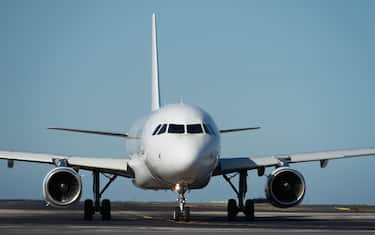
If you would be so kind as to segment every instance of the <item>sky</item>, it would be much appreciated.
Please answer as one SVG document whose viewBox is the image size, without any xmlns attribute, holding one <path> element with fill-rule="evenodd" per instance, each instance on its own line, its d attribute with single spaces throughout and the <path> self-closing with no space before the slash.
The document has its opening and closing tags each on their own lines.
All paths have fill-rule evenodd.
<svg viewBox="0 0 375 235">
<path fill-rule="evenodd" d="M 137 119 L 150 113 L 151 102 L 151 14 L 157 13 L 161 98 L 163 105 L 181 101 L 200 106 L 211 114 L 221 129 L 254 126 L 262 126 L 258 131 L 222 135 L 222 157 L 266 156 L 276 154 L 370 147 L 375 147 L 374 107 L 375 65 L 374 1 L 291 1 L 193 1 L 94 1 L 0 0 L 0 150 L 50 153 L 79 156 L 118 158 L 127 156 L 125 139 L 48 131 L 47 127 L 63 127 L 126 132 Z M 375 204 L 374 173 L 375 157 L 330 161 L 327 168 L 321 169 L 318 162 L 292 165 L 305 176 L 307 187 L 304 204 Z M 8 169 L 5 161 L 0 161 L 0 199 L 42 199 L 42 180 L 52 166 L 17 162 L 14 169 Z M 129 179 L 119 178 L 103 196 L 112 200 L 133 201 L 174 201 L 178 195 L 170 191 L 147 191 L 136 188 Z M 214 177 L 206 188 L 186 194 L 188 201 L 225 201 L 236 196 L 222 177 Z M 263 198 L 266 177 L 258 177 L 255 172 L 250 172 L 248 182 L 248 198 Z M 82 199 L 92 197 L 90 172 L 82 171 L 84 183 Z"/>
</svg>

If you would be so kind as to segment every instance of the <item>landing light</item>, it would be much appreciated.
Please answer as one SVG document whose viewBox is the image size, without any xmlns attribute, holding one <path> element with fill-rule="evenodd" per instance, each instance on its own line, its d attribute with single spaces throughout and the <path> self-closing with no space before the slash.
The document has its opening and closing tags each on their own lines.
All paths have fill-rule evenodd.
<svg viewBox="0 0 375 235">
<path fill-rule="evenodd" d="M 174 188 L 174 191 L 179 192 L 182 188 L 180 184 L 176 184 Z"/>
</svg>

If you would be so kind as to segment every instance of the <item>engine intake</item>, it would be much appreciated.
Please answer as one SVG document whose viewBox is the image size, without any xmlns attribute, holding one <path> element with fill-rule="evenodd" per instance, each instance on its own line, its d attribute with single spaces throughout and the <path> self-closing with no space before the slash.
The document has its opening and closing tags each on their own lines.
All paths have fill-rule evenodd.
<svg viewBox="0 0 375 235">
<path fill-rule="evenodd" d="M 62 207 L 70 205 L 79 200 L 82 190 L 82 183 L 80 175 L 73 169 L 68 167 L 57 167 L 52 170 L 48 173 L 44 179 L 43 184 L 43 194 L 44 200 L 53 206 L 58 207 Z"/>
<path fill-rule="evenodd" d="M 299 204 L 303 200 L 305 193 L 305 182 L 302 174 L 295 170 L 288 167 L 280 167 L 273 171 L 268 178 L 266 188 L 266 197 L 271 203 L 273 205 L 280 208 L 285 208 L 294 206 Z"/>
</svg>

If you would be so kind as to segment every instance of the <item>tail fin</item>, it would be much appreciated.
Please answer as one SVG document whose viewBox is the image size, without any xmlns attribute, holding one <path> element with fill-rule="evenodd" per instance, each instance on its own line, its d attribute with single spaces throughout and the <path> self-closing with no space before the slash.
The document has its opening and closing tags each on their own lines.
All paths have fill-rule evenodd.
<svg viewBox="0 0 375 235">
<path fill-rule="evenodd" d="M 157 40 L 156 23 L 156 19 L 155 12 L 152 16 L 152 111 L 154 111 L 160 108 L 160 95 L 158 69 L 158 55 Z"/>
</svg>

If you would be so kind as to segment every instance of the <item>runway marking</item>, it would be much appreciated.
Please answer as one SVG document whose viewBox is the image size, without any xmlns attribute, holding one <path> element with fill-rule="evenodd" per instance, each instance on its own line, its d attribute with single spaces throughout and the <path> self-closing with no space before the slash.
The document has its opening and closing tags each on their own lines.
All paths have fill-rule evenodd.
<svg viewBox="0 0 375 235">
<path fill-rule="evenodd" d="M 336 210 L 341 211 L 351 211 L 351 208 L 341 207 L 335 207 Z"/>
</svg>

